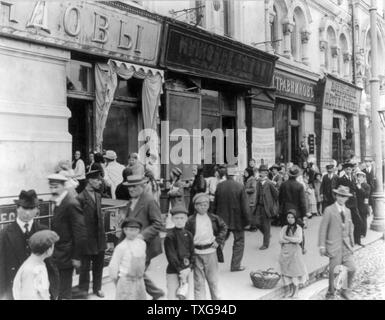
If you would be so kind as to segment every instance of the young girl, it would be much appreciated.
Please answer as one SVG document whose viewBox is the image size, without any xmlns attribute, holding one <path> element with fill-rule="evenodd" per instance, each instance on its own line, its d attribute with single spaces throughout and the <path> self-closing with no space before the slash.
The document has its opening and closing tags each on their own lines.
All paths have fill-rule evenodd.
<svg viewBox="0 0 385 320">
<path fill-rule="evenodd" d="M 125 237 L 120 244 L 118 244 L 113 253 L 109 266 L 109 273 L 111 278 L 116 286 L 116 300 L 146 300 L 146 295 L 144 279 L 146 252 L 146 244 L 142 239 L 138 238 L 142 225 L 139 220 L 132 218 L 126 218 L 123 222 L 121 227 Z"/>
<path fill-rule="evenodd" d="M 49 281 L 47 269 L 44 260 L 52 255 L 54 248 L 54 243 L 59 240 L 59 236 L 53 231 L 47 230 L 43 230 L 35 233 L 30 237 L 29 242 L 31 253 L 30 257 L 21 265 L 15 277 L 13 284 L 13 294 L 15 300 L 50 300 L 49 287 Z"/>
<path fill-rule="evenodd" d="M 303 240 L 302 233 L 302 228 L 296 223 L 296 212 L 294 209 L 290 209 L 287 213 L 287 224 L 281 229 L 279 242 L 281 245 L 281 250 L 279 261 L 283 282 L 285 286 L 289 285 L 289 291 L 286 296 L 287 297 L 298 298 L 298 294 L 299 284 L 303 284 L 307 281 L 308 275 L 306 267 L 302 257 L 302 252 L 300 244 Z"/>
</svg>

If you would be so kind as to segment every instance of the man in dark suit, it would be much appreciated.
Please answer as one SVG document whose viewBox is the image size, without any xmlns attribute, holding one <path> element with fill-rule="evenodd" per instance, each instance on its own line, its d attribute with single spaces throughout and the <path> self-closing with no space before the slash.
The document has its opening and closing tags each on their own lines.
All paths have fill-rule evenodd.
<svg viewBox="0 0 385 320">
<path fill-rule="evenodd" d="M 335 198 L 333 192 L 334 189 L 337 189 L 338 183 L 338 177 L 334 172 L 334 165 L 332 164 L 328 164 L 330 165 L 326 165 L 327 174 L 323 176 L 320 188 L 320 193 L 322 201 L 322 213 L 325 209 L 325 208 L 331 205 L 335 202 Z"/>
<path fill-rule="evenodd" d="M 341 185 L 336 189 L 332 190 L 336 193 L 336 202 L 326 208 L 319 229 L 319 241 L 320 255 L 329 257 L 329 286 L 326 298 L 333 298 L 335 293 L 334 278 L 334 270 L 336 266 L 343 265 L 348 268 L 347 281 L 347 288 L 345 288 L 340 292 L 345 299 L 350 300 L 350 293 L 356 268 L 354 264 L 353 255 L 354 240 L 353 237 L 353 225 L 350 211 L 345 205 L 346 201 L 353 195 L 349 192 L 349 188 Z"/>
<path fill-rule="evenodd" d="M 84 251 L 86 243 L 86 231 L 82 209 L 77 199 L 70 193 L 66 190 L 65 185 L 67 178 L 59 174 L 53 174 L 48 176 L 49 186 L 52 195 L 52 199 L 54 207 L 51 225 L 51 229 L 59 235 L 60 239 L 55 245 L 54 252 L 52 258 L 59 271 L 60 280 L 59 289 L 59 299 L 67 300 L 72 298 L 72 280 L 74 268 L 79 269 L 81 264 L 80 259 Z"/>
<path fill-rule="evenodd" d="M 356 194 L 357 190 L 357 183 L 355 177 L 353 176 L 353 172 L 354 164 L 351 162 L 347 162 L 343 164 L 344 175 L 340 177 L 338 181 L 338 185 L 340 185 L 348 187 L 352 196 L 348 199 L 346 203 L 346 207 L 351 210 L 351 215 L 354 227 L 354 240 L 355 244 L 361 245 L 361 231 L 363 228 L 363 223 L 358 211 L 358 206 Z"/>
<path fill-rule="evenodd" d="M 257 226 L 263 234 L 263 244 L 260 248 L 260 250 L 264 250 L 269 247 L 270 239 L 271 219 L 276 216 L 277 212 L 278 191 L 273 182 L 269 180 L 267 176 L 269 171 L 268 167 L 262 164 L 258 169 L 260 177 L 257 182 L 256 191 L 256 203 Z"/>
<path fill-rule="evenodd" d="M 214 207 L 214 213 L 223 219 L 228 227 L 227 239 L 232 231 L 234 238 L 233 251 L 231 265 L 231 270 L 232 272 L 245 270 L 245 267 L 241 266 L 244 250 L 244 229 L 250 225 L 250 218 L 248 204 L 245 189 L 243 185 L 233 180 L 233 177 L 227 174 L 227 168 L 223 167 L 219 169 L 220 180 L 225 176 L 227 176 L 226 180 L 218 184 L 215 194 Z"/>
<path fill-rule="evenodd" d="M 38 206 L 39 202 L 35 190 L 26 191 L 22 190 L 18 200 L 14 200 L 17 206 L 17 215 L 16 220 L 9 224 L 4 229 L 0 231 L 0 300 L 9 300 L 13 299 L 12 287 L 14 278 L 18 270 L 22 264 L 29 256 L 31 252 L 28 242 L 30 236 L 36 232 L 47 228 L 34 219 L 38 212 Z M 52 259 L 48 258 L 45 261 L 48 273 L 50 284 L 50 291 L 51 299 L 56 299 L 58 294 L 58 272 L 52 263 Z"/>
<path fill-rule="evenodd" d="M 101 198 L 100 189 L 102 182 L 101 172 L 98 170 L 94 170 L 86 173 L 86 187 L 78 196 L 78 200 L 82 208 L 87 232 L 87 242 L 84 254 L 81 258 L 81 265 L 79 281 L 79 290 L 85 298 L 88 294 L 90 279 L 89 273 L 92 261 L 92 271 L 93 293 L 98 297 L 103 298 L 104 294 L 101 289 L 102 285 L 102 280 L 104 261 L 104 255 L 106 247 L 106 240 L 104 223 L 104 219 L 101 208 Z"/>
<path fill-rule="evenodd" d="M 362 170 L 366 175 L 366 181 L 369 185 L 371 189 L 369 201 L 370 208 L 371 207 L 373 206 L 373 202 L 372 195 L 375 190 L 375 178 L 374 169 L 372 164 L 372 160 L 370 158 L 366 158 L 365 161 L 365 166 L 367 167 Z"/>
<path fill-rule="evenodd" d="M 151 194 L 145 192 L 145 185 L 147 181 L 143 176 L 131 175 L 133 176 L 128 176 L 124 185 L 126 185 L 129 191 L 131 199 L 128 204 L 126 218 L 137 218 L 142 224 L 142 229 L 139 235 L 147 244 L 146 255 L 146 271 L 149 266 L 152 258 L 156 257 L 162 253 L 161 240 L 159 234 L 162 228 L 161 213 L 160 208 L 158 204 Z M 165 293 L 153 283 L 145 272 L 144 279 L 147 293 L 152 296 L 154 300 L 159 299 L 165 295 Z"/>
</svg>

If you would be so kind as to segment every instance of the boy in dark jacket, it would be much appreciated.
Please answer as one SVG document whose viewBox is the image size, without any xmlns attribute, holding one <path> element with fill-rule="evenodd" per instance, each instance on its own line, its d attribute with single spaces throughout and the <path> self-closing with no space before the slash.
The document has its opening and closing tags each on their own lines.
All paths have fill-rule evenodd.
<svg viewBox="0 0 385 320">
<path fill-rule="evenodd" d="M 178 300 L 177 291 L 180 285 L 183 284 L 189 283 L 189 276 L 193 267 L 194 251 L 193 235 L 189 231 L 185 230 L 185 226 L 187 219 L 188 211 L 183 205 L 177 205 L 169 211 L 170 213 L 175 227 L 169 230 L 165 239 L 164 244 L 165 251 L 168 262 L 168 265 L 166 270 L 167 276 L 167 296 L 168 300 Z"/>
<path fill-rule="evenodd" d="M 218 283 L 218 262 L 223 262 L 223 256 L 222 249 L 227 232 L 227 226 L 221 217 L 208 213 L 209 205 L 209 196 L 205 193 L 197 193 L 192 200 L 195 208 L 195 213 L 188 220 L 186 224 L 186 230 L 190 231 L 194 237 L 194 251 L 195 255 L 194 276 L 194 296 L 195 300 L 206 300 L 205 280 L 207 280 L 212 300 L 219 300 Z"/>
</svg>

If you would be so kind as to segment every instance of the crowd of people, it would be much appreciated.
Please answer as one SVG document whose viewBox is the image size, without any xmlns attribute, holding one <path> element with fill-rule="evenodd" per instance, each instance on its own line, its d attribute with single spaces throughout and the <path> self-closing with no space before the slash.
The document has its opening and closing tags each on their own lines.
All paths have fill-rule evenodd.
<svg viewBox="0 0 385 320">
<path fill-rule="evenodd" d="M 348 161 L 339 167 L 335 164 L 326 165 L 326 173 L 322 173 L 311 163 L 305 161 L 299 166 L 293 164 L 257 165 L 253 158 L 243 173 L 243 181 L 237 181 L 235 174 L 225 165 L 215 166 L 212 177 L 203 177 L 203 166 L 194 166 L 193 171 L 194 179 L 187 181 L 183 179 L 183 171 L 177 167 L 170 169 L 170 182 L 162 183 L 155 178 L 154 169 L 155 155 L 150 155 L 143 164 L 136 153 L 130 154 L 127 166 L 120 164 L 114 151 L 108 150 L 103 153 L 91 153 L 87 165 L 82 161 L 80 151 L 76 151 L 72 167 L 69 161 L 60 161 L 55 172 L 47 177 L 52 196 L 53 214 L 50 231 L 35 219 L 38 212 L 39 201 L 34 190 L 22 191 L 16 201 L 18 218 L 0 231 L 0 299 L 61 299 L 88 298 L 92 270 L 92 293 L 103 299 L 102 280 L 106 246 L 106 238 L 101 199 L 107 197 L 128 201 L 125 217 L 120 226 L 121 232 L 108 266 L 110 277 L 116 287 L 116 299 L 131 300 L 146 299 L 146 292 L 154 299 L 165 297 L 166 293 L 149 278 L 147 271 L 152 259 L 163 253 L 160 231 L 168 231 L 163 244 L 168 263 L 166 274 L 168 299 L 188 299 L 188 286 L 194 284 L 194 299 L 206 299 L 206 281 L 209 288 L 211 299 L 220 299 L 218 263 L 224 262 L 223 247 L 232 233 L 233 242 L 230 272 L 239 272 L 246 269 L 242 264 L 245 245 L 245 231 L 261 231 L 264 238 L 259 250 L 268 250 L 272 240 L 271 225 L 282 227 L 278 240 L 281 245 L 279 263 L 284 284 L 290 288 L 288 296 L 297 298 L 299 286 L 307 281 L 307 272 L 303 257 L 306 252 L 305 231 L 312 216 L 322 216 L 319 234 L 320 254 L 330 257 L 328 296 L 334 295 L 334 267 L 344 264 L 348 269 L 348 282 L 342 293 L 347 300 L 355 271 L 352 255 L 354 245 L 361 245 L 361 238 L 366 236 L 366 220 L 371 211 L 370 200 L 374 184 L 372 164 L 369 158 L 363 165 Z M 165 188 L 169 201 L 166 223 L 162 217 L 160 206 L 160 190 Z M 74 289 L 73 282 L 74 268 L 79 274 L 79 284 Z M 190 190 L 190 201 L 186 205 L 185 190 Z"/>
</svg>

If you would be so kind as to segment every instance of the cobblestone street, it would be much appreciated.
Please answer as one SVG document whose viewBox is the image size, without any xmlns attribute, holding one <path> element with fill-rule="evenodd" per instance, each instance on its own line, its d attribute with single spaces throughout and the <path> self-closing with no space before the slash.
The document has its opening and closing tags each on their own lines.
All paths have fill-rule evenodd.
<svg viewBox="0 0 385 320">
<path fill-rule="evenodd" d="M 374 243 L 363 248 L 357 251 L 354 256 L 357 269 L 352 292 L 352 296 L 354 300 L 385 300 L 385 243 L 383 240 L 379 240 Z M 326 288 L 312 297 L 311 300 L 325 300 Z M 340 295 L 336 295 L 335 300 L 344 300 Z"/>
</svg>

